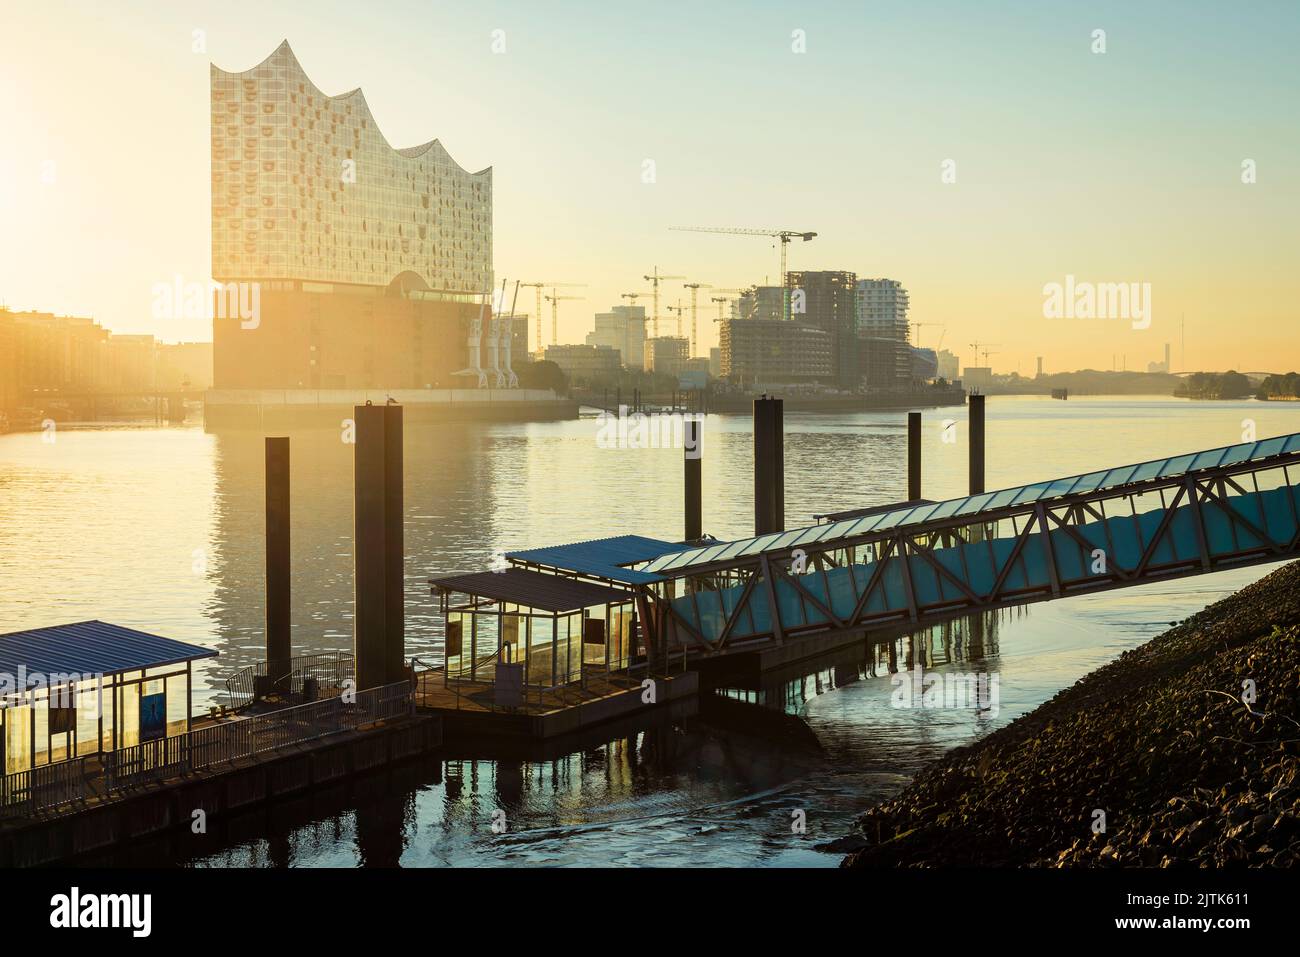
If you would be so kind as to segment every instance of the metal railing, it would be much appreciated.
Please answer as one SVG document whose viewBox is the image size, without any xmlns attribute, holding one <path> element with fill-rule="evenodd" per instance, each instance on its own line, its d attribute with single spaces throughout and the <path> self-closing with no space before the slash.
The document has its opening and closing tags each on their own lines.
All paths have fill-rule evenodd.
<svg viewBox="0 0 1300 957">
<path fill-rule="evenodd" d="M 411 682 L 403 681 L 357 693 L 352 701 L 336 697 L 230 721 L 96 755 L 6 775 L 0 780 L 0 815 L 26 815 L 63 804 L 122 792 L 146 784 L 202 771 L 310 742 L 344 731 L 415 713 Z"/>
<path fill-rule="evenodd" d="M 292 694 L 302 694 L 304 679 L 315 678 L 321 686 L 339 686 L 346 680 L 354 678 L 355 664 L 353 655 L 346 652 L 327 652 L 318 654 L 299 656 L 289 659 L 289 669 L 286 674 L 274 676 L 277 684 L 284 684 L 279 690 Z M 258 678 L 266 678 L 268 674 L 268 662 L 264 660 L 242 669 L 226 679 L 227 695 L 230 700 L 230 707 L 237 710 L 250 704 L 256 699 Z"/>
<path fill-rule="evenodd" d="M 457 676 L 469 673 L 467 669 L 447 675 L 443 664 L 416 656 L 412 657 L 410 663 L 415 682 L 414 699 L 420 707 L 450 707 L 455 710 L 498 712 L 516 714 L 578 705 L 592 700 L 590 683 L 596 678 L 608 688 L 634 689 L 646 678 L 670 680 L 686 671 L 687 652 L 684 648 L 667 656 L 661 664 L 653 665 L 643 657 L 629 660 L 623 667 L 612 669 L 605 663 L 581 663 L 576 670 L 562 672 L 560 683 L 551 684 L 526 681 L 523 688 L 523 699 L 519 707 L 498 705 L 492 693 L 495 681 L 484 673 L 475 679 Z M 425 676 L 435 681 L 442 692 L 426 690 Z M 452 695 L 450 706 L 444 704 L 448 692 Z M 497 657 L 495 653 L 482 661 Z"/>
<path fill-rule="evenodd" d="M 103 791 L 101 756 L 97 754 L 41 767 L 0 775 L 0 817 L 18 815 L 99 795 Z"/>
</svg>

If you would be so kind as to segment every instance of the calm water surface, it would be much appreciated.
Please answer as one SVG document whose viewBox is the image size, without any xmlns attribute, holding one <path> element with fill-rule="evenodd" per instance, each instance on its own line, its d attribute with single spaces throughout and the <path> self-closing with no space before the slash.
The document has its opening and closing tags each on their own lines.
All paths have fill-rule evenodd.
<svg viewBox="0 0 1300 957">
<path fill-rule="evenodd" d="M 903 640 L 893 649 L 900 668 L 918 660 L 933 670 L 984 671 L 1000 678 L 997 709 L 895 710 L 885 652 L 854 648 L 694 709 L 604 729 L 546 752 L 451 753 L 227 823 L 205 838 L 183 836 L 119 852 L 116 861 L 226 866 L 595 864 L 599 865 L 835 865 L 840 858 L 814 846 L 839 836 L 863 806 L 897 791 L 924 761 L 1011 721 L 1126 649 L 1270 570 L 1263 567 L 1039 605 Z M 0 435 L 0 632 L 96 617 L 213 647 L 221 656 L 196 667 L 196 705 L 219 700 L 225 676 L 262 657 L 262 442 L 256 433 L 205 434 L 199 427 L 111 427 L 61 430 L 52 444 L 35 434 Z M 593 422 L 407 426 L 406 439 L 407 653 L 440 657 L 439 622 L 426 578 L 487 565 L 499 551 L 627 533 L 674 539 L 681 537 L 681 451 L 598 449 Z M 1242 419 L 1254 419 L 1259 437 L 1300 431 L 1300 406 L 1249 402 L 1192 403 L 1160 398 L 993 398 L 988 403 L 988 488 L 1004 487 L 1241 441 Z M 351 648 L 351 450 L 332 430 L 293 434 L 294 653 Z M 786 414 L 787 527 L 811 521 L 814 513 L 899 500 L 905 488 L 905 416 L 901 413 Z M 748 418 L 711 416 L 705 425 L 705 530 L 719 538 L 742 537 L 752 529 L 751 435 Z M 933 500 L 962 495 L 966 480 L 965 409 L 959 407 L 925 412 L 924 494 Z M 504 810 L 510 831 L 496 835 L 491 827 L 495 810 Z M 956 420 L 956 443 L 942 442 L 943 419 Z M 794 812 L 806 815 L 807 833 L 791 833 Z"/>
</svg>

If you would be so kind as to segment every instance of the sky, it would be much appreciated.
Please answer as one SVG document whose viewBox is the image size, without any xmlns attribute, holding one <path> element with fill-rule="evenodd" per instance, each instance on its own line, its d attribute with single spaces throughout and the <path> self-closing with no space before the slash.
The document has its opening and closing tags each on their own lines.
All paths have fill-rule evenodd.
<svg viewBox="0 0 1300 957">
<path fill-rule="evenodd" d="M 329 95 L 361 87 L 385 137 L 397 148 L 439 138 L 463 168 L 493 167 L 496 279 L 585 283 L 560 304 L 560 341 L 578 342 L 623 292 L 647 292 L 652 269 L 726 289 L 779 280 L 779 252 L 768 238 L 671 232 L 670 225 L 815 230 L 816 240 L 790 245 L 790 269 L 842 269 L 904 283 L 919 345 L 950 349 L 971 365 L 977 341 L 998 372 L 1092 368 L 1144 369 L 1172 342 L 1174 369 L 1300 369 L 1294 261 L 1300 227 L 1300 5 L 1293 2 L 829 2 L 383 2 L 22 2 L 0 1 L 0 301 L 12 308 L 92 316 L 115 332 L 152 333 L 167 341 L 211 338 L 204 320 L 152 318 L 154 284 L 210 276 L 209 63 L 234 72 L 259 64 L 286 37 L 310 78 Z M 1045 285 L 1074 282 L 1150 284 L 1150 322 L 1045 316 Z M 701 289 L 701 346 L 717 344 L 716 310 Z M 663 305 L 690 302 L 680 282 L 668 282 Z M 521 290 L 519 311 L 534 311 L 531 290 Z"/>
</svg>

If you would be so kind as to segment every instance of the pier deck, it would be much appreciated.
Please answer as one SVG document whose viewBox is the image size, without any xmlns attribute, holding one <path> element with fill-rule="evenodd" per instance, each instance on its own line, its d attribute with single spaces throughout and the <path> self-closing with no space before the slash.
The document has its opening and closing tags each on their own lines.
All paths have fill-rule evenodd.
<svg viewBox="0 0 1300 957">
<path fill-rule="evenodd" d="M 547 738 L 693 695 L 698 691 L 698 677 L 694 672 L 652 677 L 653 690 L 639 677 L 619 674 L 589 673 L 583 682 L 539 691 L 530 688 L 526 701 L 518 708 L 504 708 L 495 704 L 495 684 L 454 679 L 445 685 L 441 671 L 426 671 L 417 675 L 414 696 L 417 712 L 433 714 L 442 718 L 447 727 L 469 734 L 502 735 L 538 738 Z"/>
</svg>

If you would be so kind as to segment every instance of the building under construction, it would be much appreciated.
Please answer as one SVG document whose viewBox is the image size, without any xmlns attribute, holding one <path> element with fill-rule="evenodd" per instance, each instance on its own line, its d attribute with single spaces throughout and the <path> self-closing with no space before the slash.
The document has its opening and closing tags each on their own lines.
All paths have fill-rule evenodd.
<svg viewBox="0 0 1300 957">
<path fill-rule="evenodd" d="M 763 386 L 780 384 L 813 383 L 844 390 L 874 393 L 903 393 L 915 387 L 914 358 L 909 336 L 907 291 L 895 280 L 860 279 L 851 271 L 792 271 L 787 274 L 785 287 L 753 287 L 741 296 L 731 318 L 721 324 L 722 375 L 737 384 Z"/>
<path fill-rule="evenodd" d="M 777 319 L 731 320 L 723 323 L 721 333 L 722 375 L 734 383 L 748 387 L 784 384 L 827 382 L 832 376 L 832 342 L 830 334 L 824 329 L 801 321 L 785 321 Z"/>
</svg>

